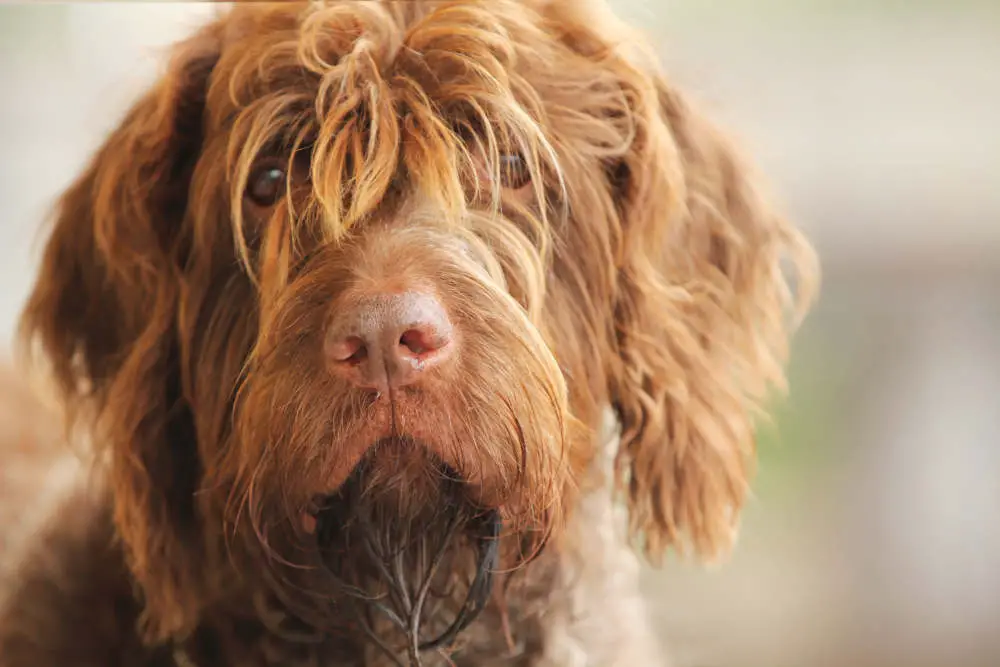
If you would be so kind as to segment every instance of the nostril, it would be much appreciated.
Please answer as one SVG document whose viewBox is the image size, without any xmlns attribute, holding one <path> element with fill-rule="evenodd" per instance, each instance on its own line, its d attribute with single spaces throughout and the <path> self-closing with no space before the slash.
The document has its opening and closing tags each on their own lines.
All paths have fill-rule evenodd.
<svg viewBox="0 0 1000 667">
<path fill-rule="evenodd" d="M 399 340 L 399 345 L 407 349 L 412 353 L 416 355 L 422 354 L 426 349 L 426 345 L 424 341 L 425 337 L 424 333 L 414 329 L 410 329 L 402 334 Z"/>
<path fill-rule="evenodd" d="M 432 330 L 426 329 L 413 328 L 404 332 L 399 339 L 399 346 L 404 350 L 415 356 L 422 356 L 439 350 L 447 346 L 449 341 L 448 336 Z"/>
<path fill-rule="evenodd" d="M 355 336 L 351 336 L 343 340 L 331 342 L 328 346 L 328 353 L 331 360 L 353 366 L 363 363 L 368 358 L 368 349 L 362 338 Z"/>
</svg>

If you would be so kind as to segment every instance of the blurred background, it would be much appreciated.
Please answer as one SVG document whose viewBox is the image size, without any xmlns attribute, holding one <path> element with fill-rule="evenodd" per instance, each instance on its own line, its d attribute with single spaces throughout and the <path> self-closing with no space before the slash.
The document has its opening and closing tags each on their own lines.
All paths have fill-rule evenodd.
<svg viewBox="0 0 1000 667">
<path fill-rule="evenodd" d="M 644 585 L 657 626 L 680 667 L 1000 666 L 1000 1 L 991 0 L 612 0 L 622 14 L 638 21 L 656 39 L 673 76 L 743 140 L 821 254 L 824 270 L 823 296 L 795 344 L 791 368 L 791 395 L 762 439 L 760 468 L 738 548 L 729 560 L 711 569 L 675 561 L 647 574 Z M 52 201 L 155 72 L 165 45 L 204 21 L 213 8 L 179 3 L 36 4 L 0 6 L 0 350 L 8 350 L 16 315 L 29 286 L 38 250 L 36 231 Z"/>
</svg>

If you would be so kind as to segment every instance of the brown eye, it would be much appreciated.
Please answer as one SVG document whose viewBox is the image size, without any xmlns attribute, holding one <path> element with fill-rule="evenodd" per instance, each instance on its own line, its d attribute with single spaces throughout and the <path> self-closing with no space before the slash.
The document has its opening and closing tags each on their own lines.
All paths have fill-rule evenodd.
<svg viewBox="0 0 1000 667">
<path fill-rule="evenodd" d="M 259 166 L 252 171 L 246 188 L 245 195 L 254 205 L 264 208 L 272 206 L 285 194 L 287 179 L 287 174 L 286 170 L 272 163 Z"/>
<path fill-rule="evenodd" d="M 500 182 L 503 187 L 513 189 L 519 189 L 527 185 L 531 180 L 531 174 L 525 159 L 519 154 L 500 155 L 499 172 Z"/>
</svg>

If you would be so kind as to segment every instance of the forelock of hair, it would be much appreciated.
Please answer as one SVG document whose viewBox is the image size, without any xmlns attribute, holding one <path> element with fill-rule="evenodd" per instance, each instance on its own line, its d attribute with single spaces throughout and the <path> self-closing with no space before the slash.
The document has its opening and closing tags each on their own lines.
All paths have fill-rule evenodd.
<svg viewBox="0 0 1000 667">
<path fill-rule="evenodd" d="M 310 187 L 305 198 L 290 198 L 282 208 L 283 245 L 293 249 L 304 235 L 327 242 L 340 239 L 360 222 L 377 217 L 392 187 L 416 193 L 439 213 L 442 223 L 461 226 L 467 220 L 470 200 L 484 201 L 496 211 L 501 202 L 501 155 L 518 152 L 525 159 L 538 202 L 545 202 L 547 190 L 564 199 L 564 175 L 544 129 L 547 121 L 541 99 L 517 69 L 527 42 L 549 43 L 526 12 L 497 11 L 492 5 L 443 5 L 415 18 L 390 7 L 363 2 L 314 7 L 304 12 L 293 27 L 248 33 L 238 49 L 231 48 L 219 64 L 210 99 L 228 109 L 211 117 L 216 131 L 227 132 L 226 160 L 234 233 L 242 260 L 251 268 L 242 198 L 255 162 L 272 153 L 287 159 L 291 178 L 294 160 L 305 151 L 309 158 Z M 543 254 L 548 246 L 548 206 L 539 206 L 539 215 L 524 219 Z M 484 189 L 478 171 L 493 176 Z"/>
</svg>

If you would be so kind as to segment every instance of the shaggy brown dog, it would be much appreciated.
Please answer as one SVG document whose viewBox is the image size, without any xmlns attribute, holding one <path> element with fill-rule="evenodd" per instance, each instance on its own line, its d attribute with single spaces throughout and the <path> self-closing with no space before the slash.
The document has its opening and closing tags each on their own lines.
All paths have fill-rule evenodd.
<svg viewBox="0 0 1000 667">
<path fill-rule="evenodd" d="M 730 546 L 753 458 L 754 424 L 769 388 L 779 384 L 794 307 L 790 281 L 808 284 L 814 270 L 810 247 L 769 206 L 728 144 L 661 74 L 633 36 L 600 9 L 569 0 L 459 0 L 238 5 L 177 47 L 166 74 L 133 108 L 62 201 L 23 322 L 24 338 L 53 375 L 73 435 L 94 455 L 93 474 L 34 542 L 15 573 L 0 621 L 0 663 L 7 667 L 66 665 L 656 665 L 657 648 L 644 623 L 629 543 L 655 557 L 672 545 L 708 558 Z M 629 531 L 618 534 L 613 491 L 626 499 Z"/>
</svg>

